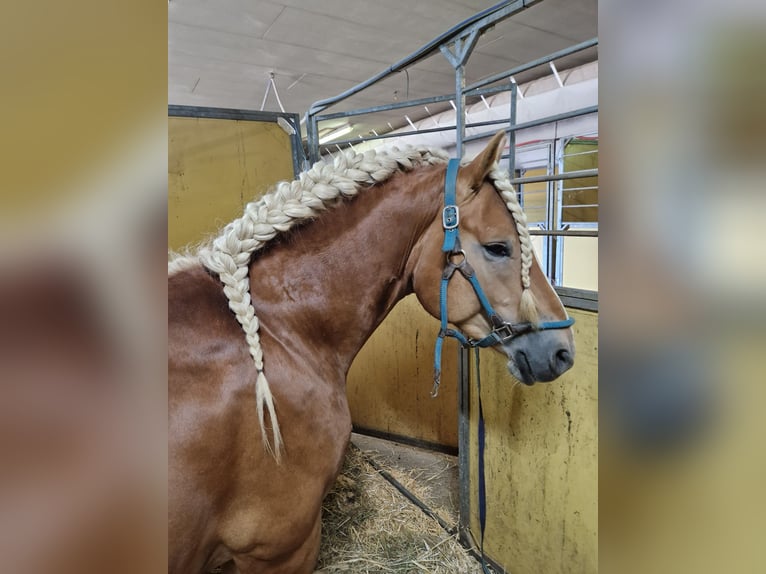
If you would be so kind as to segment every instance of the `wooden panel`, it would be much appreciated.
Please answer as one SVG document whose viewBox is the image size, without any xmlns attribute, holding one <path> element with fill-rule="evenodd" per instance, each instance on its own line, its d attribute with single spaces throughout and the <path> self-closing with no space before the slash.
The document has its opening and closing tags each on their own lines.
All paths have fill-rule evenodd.
<svg viewBox="0 0 766 574">
<path fill-rule="evenodd" d="M 506 359 L 495 353 L 483 351 L 481 358 L 482 396 L 485 415 L 486 435 L 485 461 L 487 496 L 487 523 L 484 548 L 491 558 L 514 574 L 595 573 L 598 568 L 597 555 L 598 495 L 597 314 L 569 309 L 576 322 L 574 326 L 576 350 L 576 365 L 557 382 L 529 387 L 514 384 L 506 369 Z M 470 459 L 471 531 L 479 541 L 477 459 L 477 435 L 478 413 L 474 382 L 472 386 Z"/>
<path fill-rule="evenodd" d="M 379 327 L 357 356 L 348 376 L 347 393 L 353 421 L 356 426 L 456 448 L 458 444 L 457 431 L 457 343 L 448 338 L 443 350 L 442 381 L 439 395 L 435 399 L 430 396 L 433 384 L 433 356 L 435 339 L 439 329 L 439 322 L 424 311 L 413 294 L 398 303 L 391 313 Z"/>
<path fill-rule="evenodd" d="M 178 250 L 190 243 L 197 243 L 241 215 L 246 203 L 268 191 L 277 181 L 294 179 L 290 138 L 276 123 L 203 118 L 169 117 L 168 122 L 168 244 L 170 249 Z"/>
</svg>

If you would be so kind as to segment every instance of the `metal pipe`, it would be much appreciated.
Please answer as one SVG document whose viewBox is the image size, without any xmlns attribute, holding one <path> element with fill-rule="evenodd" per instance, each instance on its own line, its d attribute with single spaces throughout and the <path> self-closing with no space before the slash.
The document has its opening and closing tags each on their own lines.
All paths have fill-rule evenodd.
<svg viewBox="0 0 766 574">
<path fill-rule="evenodd" d="M 505 128 L 506 133 L 553 122 L 598 112 L 598 105 L 585 108 L 519 124 L 512 128 Z M 368 136 L 363 138 L 364 141 L 370 141 L 378 139 L 383 139 L 437 132 L 443 131 L 454 130 L 456 126 L 444 126 L 446 127 L 424 129 L 414 132 L 403 132 L 395 133 L 391 132 L 377 136 Z M 500 119 L 466 124 L 465 128 L 471 128 L 508 123 L 508 119 Z M 493 136 L 497 132 L 484 132 L 486 133 L 465 137 L 463 141 L 468 142 Z M 347 145 L 351 143 L 357 143 L 359 139 L 350 139 L 332 142 L 339 145 Z M 313 120 L 324 116 L 312 116 Z"/>
<path fill-rule="evenodd" d="M 369 457 L 357 447 L 363 458 L 369 464 L 388 482 L 407 499 L 420 509 L 426 515 L 437 522 L 445 532 L 452 536 L 457 532 L 456 528 L 452 527 L 448 524 L 437 514 L 432 510 L 408 489 L 403 485 L 392 475 L 378 464 L 373 457 Z"/>
<path fill-rule="evenodd" d="M 591 106 L 576 110 L 523 123 L 506 129 L 507 133 L 553 122 L 598 112 L 598 106 Z M 422 129 L 415 133 L 411 132 L 388 133 L 375 136 L 368 136 L 363 138 L 364 141 L 393 138 L 403 136 L 454 130 L 455 125 L 435 128 Z M 307 124 L 307 132 L 310 136 L 312 132 L 309 126 L 311 122 L 350 116 L 356 114 L 343 112 L 341 113 L 322 116 L 311 116 Z M 498 119 L 472 123 L 464 125 L 466 129 L 508 123 L 508 119 Z M 465 137 L 462 141 L 468 142 L 493 136 L 497 132 L 487 132 Z M 345 145 L 358 142 L 357 138 L 333 142 L 339 145 Z M 508 91 L 508 87 L 492 88 L 495 92 Z M 380 106 L 382 112 L 386 106 Z M 444 102 L 454 97 L 445 98 Z M 313 147 L 309 144 L 310 152 Z M 318 157 L 311 162 L 317 161 Z"/>
<path fill-rule="evenodd" d="M 518 124 L 505 130 L 508 133 L 537 126 L 573 118 L 598 112 L 598 105 L 594 105 L 579 109 Z M 487 138 L 492 136 L 495 132 L 487 132 L 470 136 L 465 139 L 466 142 Z M 473 125 L 479 126 L 484 125 L 495 124 L 504 122 L 506 120 L 499 120 L 490 122 L 481 122 Z"/>
<path fill-rule="evenodd" d="M 515 82 L 511 82 L 510 98 L 509 127 L 514 127 L 516 123 L 517 113 L 517 104 L 518 86 Z M 516 134 L 515 130 L 509 131 L 509 171 L 510 177 L 514 177 L 516 166 Z"/>
<path fill-rule="evenodd" d="M 532 236 L 551 236 L 574 237 L 598 237 L 598 230 L 540 230 L 530 229 L 528 233 Z"/>
<path fill-rule="evenodd" d="M 516 12 L 538 3 L 541 0 L 505 0 L 472 16 L 435 38 L 424 46 L 391 66 L 365 81 L 333 97 L 314 102 L 307 113 L 313 115 L 375 84 L 388 76 L 405 68 L 431 55 L 443 45 L 457 38 L 467 29 L 473 25 L 483 30 L 501 19 L 509 17 Z"/>
<path fill-rule="evenodd" d="M 464 70 L 464 66 L 461 64 L 455 68 L 455 78 L 456 92 L 455 96 L 456 108 L 456 150 L 455 154 L 458 159 L 462 158 L 463 154 L 463 149 L 465 134 L 465 100 L 464 87 L 465 83 Z"/>
<path fill-rule="evenodd" d="M 409 100 L 376 106 L 328 114 L 316 115 L 318 121 L 328 120 L 382 112 L 405 108 L 414 107 L 433 103 L 446 102 L 454 99 L 454 93 L 449 95 L 435 96 L 413 100 Z M 471 97 L 491 95 L 511 90 L 506 86 L 497 86 L 480 90 L 470 94 Z"/>
<path fill-rule="evenodd" d="M 307 133 L 307 144 L 310 163 L 312 164 L 318 161 L 320 156 L 319 149 L 318 122 L 316 116 L 309 116 L 306 123 Z"/>
<path fill-rule="evenodd" d="M 589 48 L 598 44 L 598 39 L 597 37 L 564 49 L 563 49 L 506 71 L 498 73 L 478 81 L 466 87 L 466 92 L 469 96 L 473 90 L 528 70 L 538 66 Z"/>
<path fill-rule="evenodd" d="M 599 189 L 599 188 L 598 184 L 594 186 L 570 187 L 565 188 L 561 191 L 565 193 L 580 191 L 592 190 L 596 189 L 595 190 Z"/>
<path fill-rule="evenodd" d="M 551 175 L 535 176 L 515 178 L 510 180 L 510 184 L 520 184 L 555 181 L 593 177 L 597 177 L 599 169 L 595 168 L 596 169 L 591 169 L 572 171 L 559 174 Z"/>
</svg>

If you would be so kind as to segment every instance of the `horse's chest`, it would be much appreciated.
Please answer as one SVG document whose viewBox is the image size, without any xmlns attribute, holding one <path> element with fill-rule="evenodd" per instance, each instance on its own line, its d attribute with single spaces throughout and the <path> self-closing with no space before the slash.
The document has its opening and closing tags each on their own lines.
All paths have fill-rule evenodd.
<svg viewBox="0 0 766 574">
<path fill-rule="evenodd" d="M 255 544 L 263 548 L 264 554 L 279 553 L 281 548 L 290 547 L 309 536 L 316 523 L 323 498 L 331 487 L 342 465 L 351 429 L 351 422 L 344 396 L 342 402 L 328 396 L 322 397 L 313 396 L 300 410 L 300 415 L 285 408 L 281 409 L 280 423 L 285 444 L 282 461 L 279 465 L 270 457 L 252 457 L 253 465 L 242 465 L 237 480 L 236 495 L 229 498 L 222 526 L 222 540 L 231 549 L 249 549 Z M 260 449 L 260 444 L 251 444 L 249 448 Z"/>
</svg>

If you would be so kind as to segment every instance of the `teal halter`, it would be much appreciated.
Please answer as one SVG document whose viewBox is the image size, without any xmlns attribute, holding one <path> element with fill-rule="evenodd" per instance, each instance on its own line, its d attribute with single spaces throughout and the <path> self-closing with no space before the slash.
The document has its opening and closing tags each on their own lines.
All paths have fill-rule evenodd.
<svg viewBox="0 0 766 574">
<path fill-rule="evenodd" d="M 486 296 L 473 269 L 467 261 L 465 253 L 461 248 L 459 234 L 459 209 L 456 203 L 456 182 L 460 159 L 450 159 L 447 167 L 445 183 L 444 207 L 442 213 L 442 223 L 444 231 L 442 250 L 446 255 L 447 260 L 442 276 L 440 288 L 440 314 L 441 326 L 436 341 L 434 359 L 434 384 L 431 396 L 437 396 L 441 374 L 441 359 L 444 337 L 454 337 L 465 347 L 487 347 L 506 343 L 516 337 L 532 331 L 567 328 L 574 324 L 573 318 L 555 321 L 550 321 L 534 324 L 530 322 L 510 323 L 504 320 L 493 308 Z M 449 281 L 454 275 L 455 271 L 459 271 L 471 284 L 492 327 L 491 332 L 483 338 L 478 340 L 468 338 L 460 331 L 448 328 L 447 293 Z"/>
</svg>

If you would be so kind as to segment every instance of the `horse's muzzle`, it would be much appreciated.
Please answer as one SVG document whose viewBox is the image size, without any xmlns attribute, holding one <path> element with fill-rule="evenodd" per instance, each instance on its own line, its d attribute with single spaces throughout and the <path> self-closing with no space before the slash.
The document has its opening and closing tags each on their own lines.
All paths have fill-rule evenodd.
<svg viewBox="0 0 766 574">
<path fill-rule="evenodd" d="M 555 380 L 572 367 L 574 363 L 574 346 L 570 329 L 557 331 L 541 331 L 529 333 L 510 342 L 503 347 L 509 359 L 508 368 L 510 373 L 521 382 L 530 386 L 537 382 L 549 382 Z"/>
</svg>

